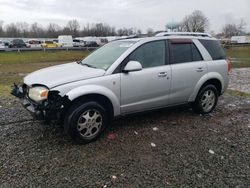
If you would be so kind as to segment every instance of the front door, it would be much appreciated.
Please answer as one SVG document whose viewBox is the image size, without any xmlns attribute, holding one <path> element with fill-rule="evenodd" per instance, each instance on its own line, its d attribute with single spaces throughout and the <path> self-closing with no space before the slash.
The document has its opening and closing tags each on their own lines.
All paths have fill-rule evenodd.
<svg viewBox="0 0 250 188">
<path fill-rule="evenodd" d="M 152 109 L 168 105 L 168 96 L 170 91 L 171 77 L 171 72 L 170 65 L 168 65 L 168 55 L 166 55 L 166 41 L 162 40 L 147 43 L 143 45 L 138 48 L 128 57 L 128 61 L 139 61 L 142 65 L 143 69 L 139 71 L 126 73 L 121 73 L 121 113 L 123 114 L 141 111 Z"/>
</svg>

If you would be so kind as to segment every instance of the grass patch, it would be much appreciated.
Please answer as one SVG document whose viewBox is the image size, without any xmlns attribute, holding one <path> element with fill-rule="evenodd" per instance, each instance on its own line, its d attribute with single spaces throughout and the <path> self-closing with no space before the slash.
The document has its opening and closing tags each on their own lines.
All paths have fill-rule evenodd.
<svg viewBox="0 0 250 188">
<path fill-rule="evenodd" d="M 248 46 L 244 47 L 233 47 L 229 49 L 227 49 L 225 50 L 226 54 L 227 57 L 232 58 L 234 62 L 232 62 L 232 67 L 235 68 L 250 67 L 250 47 Z M 234 61 L 236 59 L 237 61 Z"/>
<path fill-rule="evenodd" d="M 226 92 L 227 95 L 239 97 L 250 98 L 250 93 L 247 93 L 235 90 L 228 89 Z"/>
<path fill-rule="evenodd" d="M 59 61 L 61 62 L 74 61 L 82 59 L 88 55 L 90 53 L 87 51 L 44 51 L 46 52 L 40 51 L 25 51 L 23 52 L 0 52 L 0 64 L 20 63 L 30 63 L 49 62 L 55 62 Z"/>
</svg>

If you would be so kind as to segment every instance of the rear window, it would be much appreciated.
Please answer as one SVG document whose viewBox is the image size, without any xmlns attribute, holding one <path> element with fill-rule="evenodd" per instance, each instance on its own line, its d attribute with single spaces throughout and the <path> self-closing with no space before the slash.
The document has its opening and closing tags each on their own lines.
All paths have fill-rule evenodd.
<svg viewBox="0 0 250 188">
<path fill-rule="evenodd" d="M 219 41 L 215 40 L 199 40 L 206 49 L 211 56 L 213 60 L 216 60 L 225 59 L 225 53 L 220 44 Z"/>
</svg>

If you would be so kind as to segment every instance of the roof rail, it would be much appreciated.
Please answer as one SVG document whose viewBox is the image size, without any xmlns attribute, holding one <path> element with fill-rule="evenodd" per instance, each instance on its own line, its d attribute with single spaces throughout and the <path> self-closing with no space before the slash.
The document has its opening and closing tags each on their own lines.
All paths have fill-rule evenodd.
<svg viewBox="0 0 250 188">
<path fill-rule="evenodd" d="M 193 32 L 162 32 L 155 35 L 156 36 L 160 36 L 158 37 L 163 36 L 195 36 L 208 37 L 212 37 L 211 35 L 207 33 Z"/>
</svg>

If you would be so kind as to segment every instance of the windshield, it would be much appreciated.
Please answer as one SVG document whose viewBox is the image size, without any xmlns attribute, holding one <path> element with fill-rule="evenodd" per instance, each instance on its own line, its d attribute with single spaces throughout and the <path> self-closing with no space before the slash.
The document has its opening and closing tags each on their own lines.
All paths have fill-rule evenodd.
<svg viewBox="0 0 250 188">
<path fill-rule="evenodd" d="M 123 53 L 135 43 L 135 41 L 117 41 L 109 43 L 95 51 L 83 60 L 82 60 L 81 64 L 84 64 L 93 67 L 106 70 L 120 57 Z"/>
</svg>

